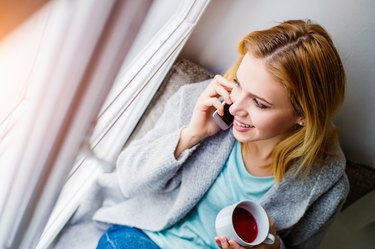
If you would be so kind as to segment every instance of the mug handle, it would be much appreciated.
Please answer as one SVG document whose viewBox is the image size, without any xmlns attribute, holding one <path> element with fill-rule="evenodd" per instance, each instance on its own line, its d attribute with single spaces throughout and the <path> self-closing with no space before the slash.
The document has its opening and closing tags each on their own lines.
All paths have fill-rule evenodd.
<svg viewBox="0 0 375 249">
<path fill-rule="evenodd" d="M 273 234 L 269 233 L 268 234 L 266 238 L 263 242 L 263 243 L 271 245 L 275 243 L 275 236 Z"/>
</svg>

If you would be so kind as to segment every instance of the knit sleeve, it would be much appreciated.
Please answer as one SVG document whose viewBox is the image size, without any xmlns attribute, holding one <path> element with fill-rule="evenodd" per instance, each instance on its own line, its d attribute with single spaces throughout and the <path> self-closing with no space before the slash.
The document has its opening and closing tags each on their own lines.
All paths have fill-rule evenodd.
<svg viewBox="0 0 375 249">
<path fill-rule="evenodd" d="M 178 92 L 173 95 L 167 103 L 163 113 L 151 130 L 139 140 L 132 142 L 120 155 L 117 161 L 117 169 L 120 188 L 125 197 L 131 197 L 139 193 L 156 192 L 166 192 L 175 189 L 180 183 L 181 178 L 180 169 L 183 165 L 186 159 L 188 158 L 198 145 L 184 151 L 176 160 L 174 153 L 180 137 L 180 133 L 183 128 L 190 120 L 195 103 L 200 93 L 207 86 L 206 82 L 181 87 Z"/>
<path fill-rule="evenodd" d="M 317 199 L 309 208 L 302 218 L 293 228 L 283 240 L 288 249 L 313 249 L 317 248 L 326 232 L 337 214 L 339 213 L 347 195 L 349 188 L 348 180 L 345 173 L 331 188 Z M 307 237 L 303 236 L 306 230 L 315 231 L 311 236 Z M 302 241 L 295 238 L 304 238 Z"/>
</svg>

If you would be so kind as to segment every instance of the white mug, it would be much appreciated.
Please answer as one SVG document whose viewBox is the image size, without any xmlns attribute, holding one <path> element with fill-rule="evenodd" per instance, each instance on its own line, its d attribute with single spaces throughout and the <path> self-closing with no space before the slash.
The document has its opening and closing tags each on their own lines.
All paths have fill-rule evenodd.
<svg viewBox="0 0 375 249">
<path fill-rule="evenodd" d="M 216 232 L 218 236 L 225 236 L 228 240 L 231 239 L 235 241 L 242 246 L 254 246 L 262 243 L 271 244 L 275 243 L 275 237 L 269 231 L 269 220 L 266 211 L 257 202 L 246 200 L 223 208 L 217 215 L 215 223 Z"/>
</svg>

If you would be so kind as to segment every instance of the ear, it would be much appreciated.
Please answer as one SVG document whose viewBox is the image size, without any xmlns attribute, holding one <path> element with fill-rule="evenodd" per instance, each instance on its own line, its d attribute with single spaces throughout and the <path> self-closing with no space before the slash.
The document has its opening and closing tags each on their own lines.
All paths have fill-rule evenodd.
<svg viewBox="0 0 375 249">
<path fill-rule="evenodd" d="M 303 117 L 299 117 L 297 120 L 297 124 L 302 127 L 306 126 L 305 125 L 305 118 Z"/>
</svg>

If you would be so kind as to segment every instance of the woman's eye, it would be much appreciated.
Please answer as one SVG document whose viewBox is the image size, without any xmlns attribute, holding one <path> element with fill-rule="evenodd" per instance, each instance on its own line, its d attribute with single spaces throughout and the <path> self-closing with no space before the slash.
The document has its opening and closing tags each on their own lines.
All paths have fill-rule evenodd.
<svg viewBox="0 0 375 249">
<path fill-rule="evenodd" d="M 260 102 L 255 98 L 253 98 L 254 101 L 257 107 L 261 109 L 265 109 L 268 108 L 268 107 Z"/>
</svg>

